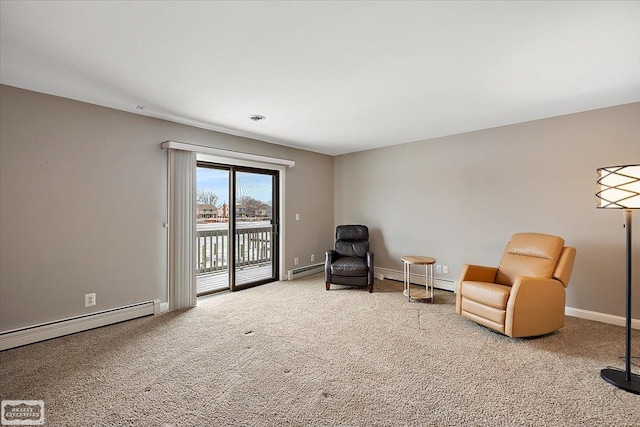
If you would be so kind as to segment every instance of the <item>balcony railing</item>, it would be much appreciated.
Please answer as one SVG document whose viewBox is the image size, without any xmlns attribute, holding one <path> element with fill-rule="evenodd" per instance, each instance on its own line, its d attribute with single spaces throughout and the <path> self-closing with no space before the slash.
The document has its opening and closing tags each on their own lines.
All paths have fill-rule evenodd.
<svg viewBox="0 0 640 427">
<path fill-rule="evenodd" d="M 257 266 L 272 263 L 272 228 L 270 222 L 256 222 L 238 223 L 236 227 L 235 245 L 236 249 L 236 267 Z M 223 271 L 229 269 L 228 238 L 228 223 L 214 223 L 210 224 L 197 224 L 197 275 Z"/>
</svg>

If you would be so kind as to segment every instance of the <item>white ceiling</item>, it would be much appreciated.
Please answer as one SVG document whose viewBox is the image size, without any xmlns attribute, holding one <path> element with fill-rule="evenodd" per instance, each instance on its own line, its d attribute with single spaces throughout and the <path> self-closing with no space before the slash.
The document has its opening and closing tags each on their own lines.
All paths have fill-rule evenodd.
<svg viewBox="0 0 640 427">
<path fill-rule="evenodd" d="M 461 2 L 346 1 L 294 2 L 222 2 L 150 1 L 132 2 L 62 1 L 36 2 L 0 1 L 0 83 L 298 148 L 334 155 L 640 101 L 640 2 L 503 2 L 491 1 Z M 247 118 L 253 114 L 265 115 L 267 120 L 255 123 Z"/>
</svg>

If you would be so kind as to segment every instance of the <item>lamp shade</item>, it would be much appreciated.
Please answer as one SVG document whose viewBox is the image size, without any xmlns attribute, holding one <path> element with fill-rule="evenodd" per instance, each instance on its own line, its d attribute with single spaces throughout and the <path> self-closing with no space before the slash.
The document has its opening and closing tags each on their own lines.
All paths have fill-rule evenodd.
<svg viewBox="0 0 640 427">
<path fill-rule="evenodd" d="M 598 175 L 596 196 L 598 203 L 598 208 L 640 209 L 640 164 L 634 165 L 612 166 L 597 169 Z"/>
</svg>

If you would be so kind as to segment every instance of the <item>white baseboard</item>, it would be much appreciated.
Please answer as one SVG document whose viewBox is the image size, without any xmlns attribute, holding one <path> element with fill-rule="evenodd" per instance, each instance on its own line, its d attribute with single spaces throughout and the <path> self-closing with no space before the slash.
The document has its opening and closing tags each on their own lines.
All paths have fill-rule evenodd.
<svg viewBox="0 0 640 427">
<path fill-rule="evenodd" d="M 565 307 L 565 315 L 599 322 L 621 326 L 626 326 L 626 318 L 624 317 L 586 310 L 569 307 Z M 632 329 L 640 330 L 640 319 L 631 319 L 631 325 Z"/>
<path fill-rule="evenodd" d="M 20 329 L 12 330 L 0 333 L 0 351 L 45 340 L 91 329 L 136 318 L 159 313 L 156 307 L 160 308 L 162 304 L 159 300 L 143 302 L 113 309 L 42 324 Z"/>
<path fill-rule="evenodd" d="M 404 273 L 399 271 L 383 268 L 374 268 L 376 278 L 380 278 L 380 277 L 403 282 L 404 280 Z M 434 288 L 455 292 L 456 288 L 456 281 L 449 279 L 434 277 Z M 426 279 L 426 275 L 424 274 L 414 273 L 412 269 L 411 278 L 411 282 L 415 284 L 425 285 Z"/>
</svg>

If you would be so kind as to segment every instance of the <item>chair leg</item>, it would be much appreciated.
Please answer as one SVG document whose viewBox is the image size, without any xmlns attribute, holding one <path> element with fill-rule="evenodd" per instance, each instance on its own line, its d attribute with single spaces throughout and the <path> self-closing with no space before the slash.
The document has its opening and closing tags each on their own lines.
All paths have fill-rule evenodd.
<svg viewBox="0 0 640 427">
<path fill-rule="evenodd" d="M 327 291 L 330 290 L 330 282 L 326 282 L 326 289 Z"/>
<path fill-rule="evenodd" d="M 370 293 L 374 292 L 373 291 L 373 284 L 369 284 L 368 287 L 369 294 Z"/>
</svg>

